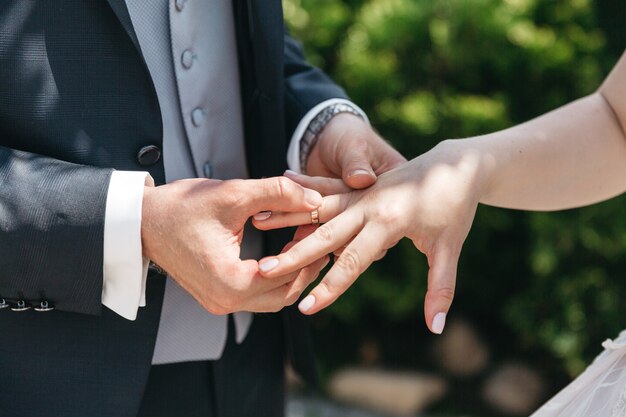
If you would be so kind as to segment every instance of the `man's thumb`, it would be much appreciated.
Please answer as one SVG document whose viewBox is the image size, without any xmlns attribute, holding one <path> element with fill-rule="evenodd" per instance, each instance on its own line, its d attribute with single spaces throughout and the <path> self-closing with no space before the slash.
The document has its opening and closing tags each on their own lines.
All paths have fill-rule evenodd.
<svg viewBox="0 0 626 417">
<path fill-rule="evenodd" d="M 248 180 L 248 186 L 246 196 L 249 214 L 251 215 L 264 210 L 291 212 L 306 211 L 310 211 L 317 208 L 321 205 L 323 200 L 321 195 L 316 191 L 305 188 L 289 179 L 285 177 L 275 177 L 258 180 Z"/>
<path fill-rule="evenodd" d="M 376 182 L 376 175 L 373 170 L 364 150 L 360 151 L 355 150 L 347 153 L 341 159 L 342 177 L 344 182 L 353 189 L 361 189 L 369 187 Z"/>
</svg>

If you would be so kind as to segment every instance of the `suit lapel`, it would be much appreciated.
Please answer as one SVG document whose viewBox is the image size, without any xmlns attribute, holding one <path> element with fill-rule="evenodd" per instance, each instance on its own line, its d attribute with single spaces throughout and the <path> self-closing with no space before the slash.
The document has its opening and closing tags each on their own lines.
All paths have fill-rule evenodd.
<svg viewBox="0 0 626 417">
<path fill-rule="evenodd" d="M 280 0 L 248 0 L 249 21 L 253 46 L 254 63 L 257 86 L 261 93 L 269 97 L 272 92 L 281 91 L 280 84 L 282 74 L 283 52 L 282 48 L 283 42 L 283 23 L 282 6 Z"/>
<path fill-rule="evenodd" d="M 107 0 L 112 10 L 113 10 L 124 29 L 132 41 L 138 51 L 141 51 L 137 37 L 133 27 L 131 19 L 126 4 L 126 0 Z"/>
</svg>

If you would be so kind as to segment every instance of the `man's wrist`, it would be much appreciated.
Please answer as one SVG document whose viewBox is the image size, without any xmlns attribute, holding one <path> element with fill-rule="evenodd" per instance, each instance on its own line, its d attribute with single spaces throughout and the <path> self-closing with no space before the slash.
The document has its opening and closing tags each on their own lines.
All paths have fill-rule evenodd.
<svg viewBox="0 0 626 417">
<path fill-rule="evenodd" d="M 142 248 L 142 256 L 152 262 L 152 244 L 150 228 L 152 224 L 153 208 L 152 202 L 153 200 L 153 194 L 155 191 L 155 187 L 145 186 L 144 190 L 142 206 L 141 238 Z"/>
<path fill-rule="evenodd" d="M 306 167 L 308 158 L 319 139 L 320 135 L 333 118 L 340 114 L 350 114 L 365 121 L 364 115 L 354 106 L 345 102 L 331 104 L 323 109 L 312 119 L 307 128 L 300 141 L 300 164 L 302 173 L 306 173 Z"/>
</svg>

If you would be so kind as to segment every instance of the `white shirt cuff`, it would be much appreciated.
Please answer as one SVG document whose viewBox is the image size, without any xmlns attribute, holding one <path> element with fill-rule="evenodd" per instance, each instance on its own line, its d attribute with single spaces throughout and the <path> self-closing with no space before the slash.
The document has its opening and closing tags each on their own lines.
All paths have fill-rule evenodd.
<svg viewBox="0 0 626 417">
<path fill-rule="evenodd" d="M 114 171 L 111 177 L 107 198 L 104 231 L 104 260 L 102 304 L 121 316 L 129 320 L 135 320 L 140 306 L 145 306 L 145 293 L 148 265 L 148 260 L 142 257 L 141 227 L 144 186 L 153 186 L 154 182 L 147 172 L 127 171 Z"/>
<path fill-rule="evenodd" d="M 287 162 L 289 169 L 298 173 L 301 173 L 300 159 L 300 142 L 305 133 L 307 128 L 313 119 L 323 110 L 331 105 L 344 103 L 350 105 L 361 114 L 365 122 L 369 124 L 369 120 L 365 112 L 358 106 L 349 100 L 338 98 L 333 98 L 320 103 L 307 112 L 298 125 L 293 134 L 290 143 L 287 154 Z"/>
</svg>

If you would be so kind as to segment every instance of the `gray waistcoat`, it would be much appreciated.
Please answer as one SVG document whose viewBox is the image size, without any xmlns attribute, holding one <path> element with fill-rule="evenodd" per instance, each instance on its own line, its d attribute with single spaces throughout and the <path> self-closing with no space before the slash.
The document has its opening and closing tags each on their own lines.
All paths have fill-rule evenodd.
<svg viewBox="0 0 626 417">
<path fill-rule="evenodd" d="M 163 119 L 163 153 L 166 178 L 168 182 L 184 178 L 205 177 L 220 179 L 248 178 L 245 160 L 239 80 L 231 0 L 125 0 L 144 56 L 155 85 Z M 168 278 L 153 360 L 153 364 L 159 364 L 220 358 L 225 343 L 227 329 L 226 316 L 214 316 L 205 311 L 183 290 L 172 280 Z M 241 257 L 258 259 L 262 254 L 261 239 L 256 230 L 247 230 Z M 238 343 L 244 339 L 252 320 L 251 312 L 234 313 Z"/>
</svg>

